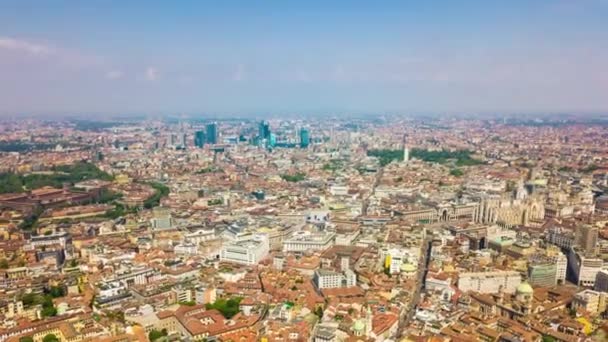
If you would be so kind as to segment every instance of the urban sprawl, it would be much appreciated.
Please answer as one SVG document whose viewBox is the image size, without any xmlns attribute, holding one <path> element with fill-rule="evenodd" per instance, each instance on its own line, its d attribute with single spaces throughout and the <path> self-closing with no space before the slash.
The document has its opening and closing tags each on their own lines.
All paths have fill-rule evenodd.
<svg viewBox="0 0 608 342">
<path fill-rule="evenodd" d="M 400 117 L 338 118 L 315 119 L 153 119 L 104 121 L 84 120 L 3 120 L 0 125 L 0 342 L 262 341 L 267 342 L 446 341 L 565 342 L 608 341 L 608 126 L 605 122 L 497 119 L 412 119 Z"/>
</svg>

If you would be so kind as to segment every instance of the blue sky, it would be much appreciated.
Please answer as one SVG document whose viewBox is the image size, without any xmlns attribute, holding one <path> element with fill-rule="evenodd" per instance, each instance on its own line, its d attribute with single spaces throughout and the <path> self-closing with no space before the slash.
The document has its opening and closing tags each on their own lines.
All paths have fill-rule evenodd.
<svg viewBox="0 0 608 342">
<path fill-rule="evenodd" d="M 284 113 L 461 113 L 608 112 L 608 0 L 444 1 L 251 1 L 53 1 L 5 0 L 0 2 L 0 114 L 157 113 L 279 114 Z"/>
</svg>

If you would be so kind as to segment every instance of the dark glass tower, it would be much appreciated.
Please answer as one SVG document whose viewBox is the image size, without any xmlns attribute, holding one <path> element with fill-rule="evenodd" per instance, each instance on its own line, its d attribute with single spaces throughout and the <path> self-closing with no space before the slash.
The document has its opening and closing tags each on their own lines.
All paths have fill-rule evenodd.
<svg viewBox="0 0 608 342">
<path fill-rule="evenodd" d="M 301 128 L 300 133 L 300 147 L 302 148 L 306 148 L 309 146 L 310 142 L 310 133 L 308 129 L 306 128 Z"/>
<path fill-rule="evenodd" d="M 194 144 L 196 147 L 201 148 L 203 147 L 206 141 L 205 136 L 205 132 L 203 131 L 196 131 L 195 133 Z"/>
<path fill-rule="evenodd" d="M 218 140 L 218 127 L 217 123 L 211 123 L 206 126 L 206 142 L 210 144 L 217 144 Z"/>
<path fill-rule="evenodd" d="M 270 138 L 270 133 L 271 135 L 269 124 L 267 121 L 261 121 L 259 127 L 259 135 L 260 139 L 265 139 L 269 140 Z"/>
</svg>

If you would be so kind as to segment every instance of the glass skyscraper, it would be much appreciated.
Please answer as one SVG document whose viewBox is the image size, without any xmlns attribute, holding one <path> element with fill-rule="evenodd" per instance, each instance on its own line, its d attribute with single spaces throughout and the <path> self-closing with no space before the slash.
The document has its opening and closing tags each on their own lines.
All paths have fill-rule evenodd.
<svg viewBox="0 0 608 342">
<path fill-rule="evenodd" d="M 261 139 L 265 139 L 269 140 L 270 138 L 270 130 L 269 123 L 266 121 L 261 121 L 259 127 L 259 135 Z"/>
<path fill-rule="evenodd" d="M 206 125 L 206 142 L 210 144 L 217 144 L 218 140 L 218 127 L 217 123 L 211 123 Z"/>
<path fill-rule="evenodd" d="M 300 133 L 300 147 L 302 148 L 306 148 L 309 146 L 310 142 L 310 134 L 308 129 L 306 128 L 301 128 Z"/>
<path fill-rule="evenodd" d="M 194 144 L 196 147 L 201 148 L 203 147 L 206 141 L 205 134 L 205 132 L 203 131 L 196 131 L 195 133 Z"/>
</svg>

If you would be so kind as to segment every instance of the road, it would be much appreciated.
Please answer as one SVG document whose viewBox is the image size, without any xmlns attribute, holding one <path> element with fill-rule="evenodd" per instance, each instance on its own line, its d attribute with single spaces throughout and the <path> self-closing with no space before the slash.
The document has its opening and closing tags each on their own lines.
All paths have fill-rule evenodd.
<svg viewBox="0 0 608 342">
<path fill-rule="evenodd" d="M 382 178 L 383 174 L 383 169 L 381 166 L 377 172 L 376 171 L 374 183 L 372 187 L 372 191 L 368 197 L 364 199 L 362 206 L 362 216 L 367 216 L 367 213 L 369 205 L 369 199 L 375 194 L 375 190 L 379 184 Z"/>
<path fill-rule="evenodd" d="M 415 313 L 421 298 L 422 292 L 424 289 L 426 276 L 428 272 L 428 268 L 432 246 L 432 241 L 430 238 L 426 238 L 423 244 L 422 260 L 419 263 L 419 267 L 423 266 L 419 269 L 417 283 L 417 287 L 407 310 L 402 311 L 398 331 L 396 335 L 399 339 L 404 337 L 404 330 L 412 319 Z"/>
</svg>

